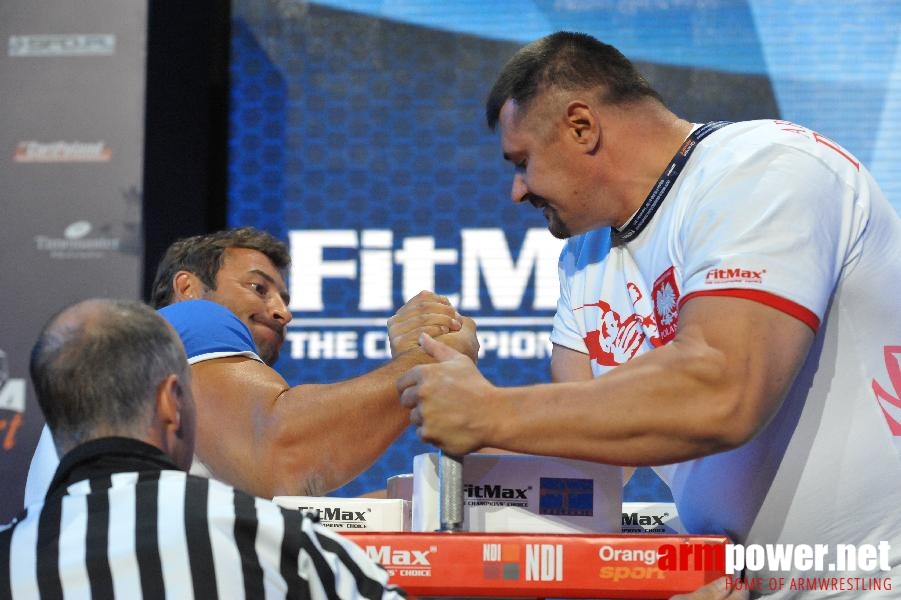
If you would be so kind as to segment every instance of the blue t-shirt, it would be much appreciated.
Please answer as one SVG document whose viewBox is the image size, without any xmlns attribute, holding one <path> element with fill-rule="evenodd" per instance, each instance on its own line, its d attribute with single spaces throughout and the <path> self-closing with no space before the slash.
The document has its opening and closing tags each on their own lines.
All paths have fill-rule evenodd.
<svg viewBox="0 0 901 600">
<path fill-rule="evenodd" d="M 189 300 L 176 303 L 159 309 L 159 313 L 171 323 L 181 338 L 190 364 L 212 359 L 237 355 L 246 356 L 262 362 L 256 351 L 255 343 L 247 326 L 231 311 L 218 303 L 206 300 Z"/>
</svg>

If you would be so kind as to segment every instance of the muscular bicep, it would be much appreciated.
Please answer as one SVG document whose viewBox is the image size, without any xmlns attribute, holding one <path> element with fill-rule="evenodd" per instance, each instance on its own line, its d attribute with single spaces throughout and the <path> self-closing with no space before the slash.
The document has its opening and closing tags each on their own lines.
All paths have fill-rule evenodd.
<svg viewBox="0 0 901 600">
<path fill-rule="evenodd" d="M 691 359 L 681 363 L 692 365 L 700 382 L 708 380 L 710 387 L 718 387 L 726 391 L 725 397 L 730 399 L 737 425 L 745 428 L 747 438 L 760 430 L 777 411 L 806 357 L 814 336 L 809 326 L 793 316 L 760 302 L 730 296 L 698 296 L 688 300 L 680 309 L 678 334 L 670 346 Z"/>
<path fill-rule="evenodd" d="M 260 362 L 246 357 L 236 356 L 205 361 L 191 365 L 192 389 L 197 407 L 197 431 L 195 453 L 215 476 L 246 490 L 257 490 L 254 479 L 264 471 L 265 465 L 253 466 L 265 444 L 264 436 L 269 414 L 279 397 L 289 388 L 284 379 L 274 370 Z"/>
<path fill-rule="evenodd" d="M 589 355 L 566 347 L 555 343 L 552 350 L 551 363 L 551 377 L 553 382 L 584 381 L 590 380 L 593 376 Z"/>
<path fill-rule="evenodd" d="M 233 415 L 242 414 L 249 416 L 258 411 L 260 407 L 267 408 L 273 404 L 280 394 L 289 388 L 287 382 L 272 368 L 256 360 L 241 356 L 234 356 L 200 362 L 192 365 L 192 389 L 198 402 L 202 402 L 218 415 L 229 413 Z"/>
</svg>

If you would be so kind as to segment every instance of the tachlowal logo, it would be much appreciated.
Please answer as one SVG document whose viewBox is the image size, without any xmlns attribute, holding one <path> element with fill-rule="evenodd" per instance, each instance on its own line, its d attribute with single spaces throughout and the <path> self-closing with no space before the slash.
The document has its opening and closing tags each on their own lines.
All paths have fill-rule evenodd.
<svg viewBox="0 0 901 600">
<path fill-rule="evenodd" d="M 82 220 L 74 222 L 65 227 L 61 237 L 54 237 L 43 235 L 36 235 L 34 238 L 37 250 L 49 253 L 50 257 L 56 259 L 88 259 L 99 258 L 110 252 L 120 251 L 121 238 L 102 235 L 89 236 L 95 228 L 90 222 Z"/>
<path fill-rule="evenodd" d="M 540 477 L 539 514 L 545 515 L 568 516 L 584 516 L 589 517 L 593 515 L 593 501 L 594 483 L 592 479 L 574 478 L 558 478 Z"/>
<path fill-rule="evenodd" d="M 18 142 L 14 156 L 14 161 L 18 163 L 87 163 L 110 162 L 112 155 L 112 151 L 104 141 L 90 142 L 70 141 L 56 141 L 47 143 L 34 140 Z"/>
<path fill-rule="evenodd" d="M 12 35 L 8 41 L 8 55 L 12 57 L 48 57 L 71 56 L 107 56 L 115 54 L 116 46 L 116 36 L 112 34 L 46 34 L 42 35 Z"/>
<path fill-rule="evenodd" d="M 2 437 L 2 446 L 4 450 L 9 450 L 15 446 L 17 433 L 22 423 L 22 418 L 26 405 L 26 384 L 25 379 L 9 377 L 9 371 L 6 353 L 0 350 L 0 412 L 3 416 L 0 420 L 0 437 Z M 12 413 L 11 416 L 6 416 L 7 412 Z"/>
</svg>

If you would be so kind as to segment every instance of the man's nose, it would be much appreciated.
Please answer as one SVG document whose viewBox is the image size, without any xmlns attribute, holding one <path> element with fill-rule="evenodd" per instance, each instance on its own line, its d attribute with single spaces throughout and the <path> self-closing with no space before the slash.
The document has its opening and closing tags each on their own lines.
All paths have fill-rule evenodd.
<svg viewBox="0 0 901 600">
<path fill-rule="evenodd" d="M 529 194 L 528 187 L 527 187 L 521 174 L 516 173 L 513 178 L 511 189 L 511 198 L 513 202 L 519 203 L 525 201 Z"/>
<path fill-rule="evenodd" d="M 273 311 L 272 315 L 273 319 L 279 320 L 285 324 L 289 323 L 292 320 L 293 316 L 285 300 L 279 295 L 275 294 L 270 302 Z"/>
</svg>

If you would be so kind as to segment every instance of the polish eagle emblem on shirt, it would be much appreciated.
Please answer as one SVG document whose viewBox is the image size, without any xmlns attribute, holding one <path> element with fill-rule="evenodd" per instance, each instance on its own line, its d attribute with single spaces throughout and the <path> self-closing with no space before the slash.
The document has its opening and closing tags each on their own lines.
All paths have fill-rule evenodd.
<svg viewBox="0 0 901 600">
<path fill-rule="evenodd" d="M 657 322 L 659 338 L 662 343 L 668 343 L 675 335 L 678 323 L 678 303 L 680 295 L 675 275 L 674 267 L 670 266 L 655 281 L 652 291 L 655 318 Z"/>
</svg>

